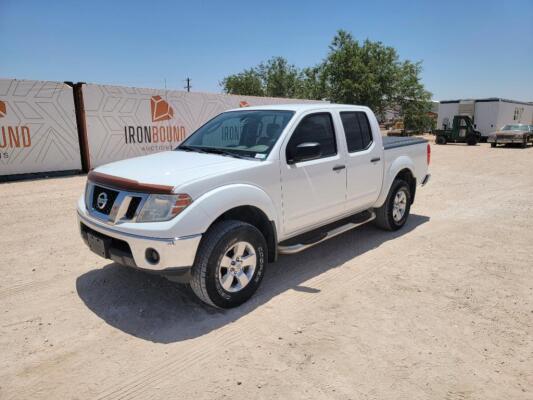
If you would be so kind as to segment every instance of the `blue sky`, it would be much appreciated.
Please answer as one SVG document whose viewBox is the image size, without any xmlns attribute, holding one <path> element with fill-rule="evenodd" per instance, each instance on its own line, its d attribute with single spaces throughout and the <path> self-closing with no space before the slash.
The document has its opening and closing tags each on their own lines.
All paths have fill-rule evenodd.
<svg viewBox="0 0 533 400">
<path fill-rule="evenodd" d="M 395 47 L 401 58 L 424 62 L 423 81 L 436 100 L 471 97 L 500 97 L 533 101 L 533 1 L 397 1 L 315 1 L 296 2 L 271 0 L 265 1 L 127 1 L 44 1 L 0 0 L 0 76 L 24 79 L 65 80 L 162 88 L 165 81 L 168 88 L 181 89 L 187 76 L 191 77 L 194 91 L 220 92 L 219 82 L 224 76 L 241 71 L 273 56 L 284 56 L 292 63 L 300 67 L 316 64 L 326 55 L 330 41 L 338 28 L 348 30 L 359 40 L 367 38 Z"/>
</svg>

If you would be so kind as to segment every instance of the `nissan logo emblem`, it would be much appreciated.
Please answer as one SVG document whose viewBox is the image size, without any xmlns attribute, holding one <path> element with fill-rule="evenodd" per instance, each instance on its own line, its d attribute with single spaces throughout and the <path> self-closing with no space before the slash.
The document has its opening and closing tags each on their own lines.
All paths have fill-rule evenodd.
<svg viewBox="0 0 533 400">
<path fill-rule="evenodd" d="M 97 199 L 96 204 L 99 209 L 102 210 L 104 209 L 107 203 L 108 199 L 108 197 L 106 193 L 105 192 L 101 192 L 98 196 Z"/>
</svg>

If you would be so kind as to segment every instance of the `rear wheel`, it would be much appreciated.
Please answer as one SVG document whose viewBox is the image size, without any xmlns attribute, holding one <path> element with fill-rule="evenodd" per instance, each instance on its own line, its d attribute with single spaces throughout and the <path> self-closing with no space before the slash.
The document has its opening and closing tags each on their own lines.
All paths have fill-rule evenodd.
<svg viewBox="0 0 533 400">
<path fill-rule="evenodd" d="M 267 257 L 267 248 L 265 239 L 259 230 L 250 224 L 233 220 L 218 222 L 209 229 L 202 240 L 197 252 L 197 256 L 191 272 L 192 277 L 190 283 L 192 290 L 203 302 L 216 307 L 225 308 L 235 307 L 245 302 L 255 293 L 261 282 Z"/>
<path fill-rule="evenodd" d="M 491 148 L 494 148 L 498 145 L 496 143 L 491 143 Z"/>
<path fill-rule="evenodd" d="M 476 137 L 474 135 L 470 135 L 467 139 L 467 144 L 470 146 L 476 145 L 478 141 Z"/>
<path fill-rule="evenodd" d="M 397 179 L 393 182 L 385 203 L 380 208 L 375 209 L 376 215 L 375 224 L 379 227 L 386 230 L 392 231 L 400 229 L 406 222 L 410 212 L 411 201 L 412 197 L 408 183 L 401 179 Z"/>
<path fill-rule="evenodd" d="M 447 141 L 446 137 L 442 136 L 437 136 L 436 139 L 436 144 L 443 145 L 444 145 L 448 142 Z"/>
</svg>

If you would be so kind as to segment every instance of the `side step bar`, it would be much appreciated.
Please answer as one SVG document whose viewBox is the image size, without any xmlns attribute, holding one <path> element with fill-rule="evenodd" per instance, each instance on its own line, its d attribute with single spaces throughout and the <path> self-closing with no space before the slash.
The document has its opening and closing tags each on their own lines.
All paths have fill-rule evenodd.
<svg viewBox="0 0 533 400">
<path fill-rule="evenodd" d="M 278 246 L 278 254 L 293 254 L 298 253 L 311 247 L 334 237 L 350 230 L 374 220 L 376 216 L 374 212 L 370 210 L 370 215 L 366 220 L 358 222 L 350 222 L 346 224 L 340 226 L 328 231 L 323 235 L 318 240 L 311 243 L 299 243 L 285 246 L 281 245 Z"/>
</svg>

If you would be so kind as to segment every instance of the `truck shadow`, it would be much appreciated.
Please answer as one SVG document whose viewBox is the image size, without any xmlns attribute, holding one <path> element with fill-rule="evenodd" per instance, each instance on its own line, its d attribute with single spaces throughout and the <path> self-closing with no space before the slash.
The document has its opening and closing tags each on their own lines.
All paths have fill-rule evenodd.
<svg viewBox="0 0 533 400">
<path fill-rule="evenodd" d="M 347 261 L 411 231 L 429 221 L 429 217 L 412 214 L 408 222 L 401 231 L 393 232 L 385 232 L 377 229 L 369 224 L 348 232 L 296 255 L 279 257 L 278 262 L 268 265 L 264 279 L 257 293 L 246 303 L 234 309 L 228 310 L 217 310 L 198 301 L 188 286 L 170 282 L 164 278 L 112 263 L 103 268 L 92 270 L 78 277 L 76 283 L 77 293 L 88 308 L 110 325 L 136 337 L 158 343 L 170 343 L 200 336 L 236 320 L 283 292 L 290 289 L 302 292 L 307 296 L 314 296 L 320 289 L 306 287 L 302 283 L 333 268 L 340 268 Z"/>
</svg>

